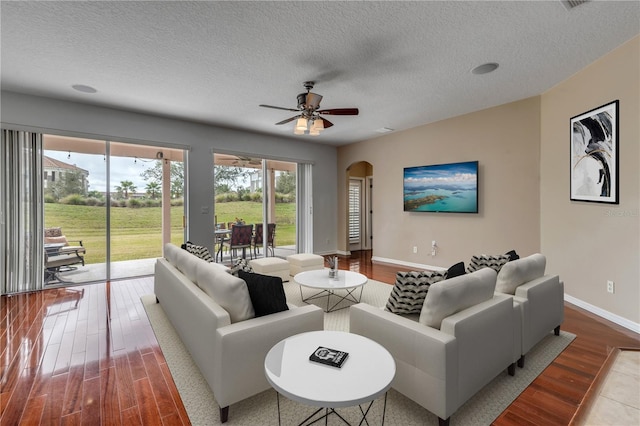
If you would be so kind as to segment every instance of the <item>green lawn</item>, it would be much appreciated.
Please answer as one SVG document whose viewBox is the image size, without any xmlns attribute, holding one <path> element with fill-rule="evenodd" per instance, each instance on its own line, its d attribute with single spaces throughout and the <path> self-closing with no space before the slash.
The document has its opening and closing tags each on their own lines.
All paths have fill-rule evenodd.
<svg viewBox="0 0 640 426">
<path fill-rule="evenodd" d="M 161 207 L 140 208 L 114 207 L 111 211 L 111 245 L 112 261 L 157 257 L 161 256 Z M 87 251 L 85 257 L 86 263 L 102 263 L 106 261 L 106 209 L 103 207 L 46 203 L 45 208 L 45 227 L 62 227 L 63 234 L 70 240 L 81 240 Z M 248 223 L 262 222 L 262 204 L 255 202 L 239 202 L 216 203 L 216 214 L 219 222 L 227 222 L 234 221 L 236 217 L 244 219 Z M 276 208 L 276 245 L 295 245 L 295 203 L 277 203 Z M 171 207 L 171 239 L 173 243 L 179 245 L 183 243 L 183 230 L 182 226 L 183 206 Z"/>
</svg>

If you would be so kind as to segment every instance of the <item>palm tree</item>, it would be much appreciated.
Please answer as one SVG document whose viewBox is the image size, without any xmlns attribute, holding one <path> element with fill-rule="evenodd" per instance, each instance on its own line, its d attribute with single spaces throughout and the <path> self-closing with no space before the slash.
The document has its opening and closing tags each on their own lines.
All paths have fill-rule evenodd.
<svg viewBox="0 0 640 426">
<path fill-rule="evenodd" d="M 121 193 L 124 193 L 124 198 L 127 199 L 129 198 L 129 192 L 134 192 L 138 189 L 137 188 L 133 183 L 132 181 L 121 181 L 120 186 L 116 186 L 116 190 Z"/>
<path fill-rule="evenodd" d="M 150 197 L 152 199 L 156 199 L 160 193 L 161 190 L 160 185 L 156 182 L 149 182 L 146 186 L 146 192 Z"/>
</svg>

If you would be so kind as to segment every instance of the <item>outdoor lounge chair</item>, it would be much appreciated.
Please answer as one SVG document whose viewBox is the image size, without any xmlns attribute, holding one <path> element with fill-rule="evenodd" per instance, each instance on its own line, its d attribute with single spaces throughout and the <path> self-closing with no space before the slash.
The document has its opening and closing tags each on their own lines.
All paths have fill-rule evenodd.
<svg viewBox="0 0 640 426">
<path fill-rule="evenodd" d="M 81 254 L 78 249 L 67 249 L 63 252 L 59 250 L 60 248 L 54 242 L 53 247 L 45 247 L 44 259 L 45 273 L 44 280 L 46 284 L 54 280 L 65 282 L 59 275 L 62 271 L 63 272 L 75 269 L 74 265 L 80 264 L 84 265 L 84 258 Z"/>
<path fill-rule="evenodd" d="M 67 240 L 66 236 L 62 232 L 61 227 L 53 227 L 44 229 L 44 241 L 45 247 L 50 244 L 63 244 L 63 246 L 59 247 L 56 254 L 69 254 L 74 255 L 81 260 L 82 265 L 84 266 L 84 255 L 86 250 L 83 244 L 82 240 Z M 76 243 L 70 246 L 69 242 Z"/>
</svg>

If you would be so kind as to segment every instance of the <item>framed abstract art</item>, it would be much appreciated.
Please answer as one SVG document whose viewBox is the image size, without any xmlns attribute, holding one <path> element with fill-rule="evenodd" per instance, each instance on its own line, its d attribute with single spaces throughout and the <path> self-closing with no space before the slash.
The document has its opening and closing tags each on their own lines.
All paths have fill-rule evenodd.
<svg viewBox="0 0 640 426">
<path fill-rule="evenodd" d="M 570 123 L 570 200 L 575 201 L 582 201 L 615 204 L 619 204 L 619 158 L 618 154 L 619 106 L 619 100 L 609 103 L 571 118 Z"/>
</svg>

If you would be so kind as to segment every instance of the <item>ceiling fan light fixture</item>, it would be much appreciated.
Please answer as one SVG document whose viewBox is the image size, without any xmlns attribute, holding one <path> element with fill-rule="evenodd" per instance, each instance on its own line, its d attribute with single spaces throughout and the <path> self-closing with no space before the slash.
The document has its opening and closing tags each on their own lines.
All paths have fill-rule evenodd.
<svg viewBox="0 0 640 426">
<path fill-rule="evenodd" d="M 300 119 L 299 117 L 296 123 L 296 130 L 302 131 L 303 132 L 307 130 L 308 122 L 308 121 L 306 118 L 302 117 Z"/>
<path fill-rule="evenodd" d="M 316 128 L 311 128 L 309 131 L 309 135 L 313 136 L 317 136 L 320 135 L 320 130 Z"/>
<path fill-rule="evenodd" d="M 305 130 L 302 130 L 297 127 L 295 127 L 294 130 L 294 134 L 297 135 L 303 135 L 305 134 Z"/>
<path fill-rule="evenodd" d="M 324 123 L 323 119 L 319 118 L 316 118 L 313 122 L 312 126 L 312 130 L 318 131 L 319 132 L 323 130 L 324 130 Z"/>
</svg>

